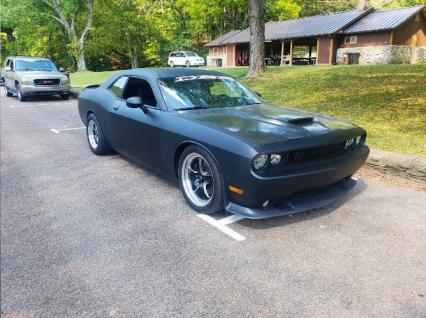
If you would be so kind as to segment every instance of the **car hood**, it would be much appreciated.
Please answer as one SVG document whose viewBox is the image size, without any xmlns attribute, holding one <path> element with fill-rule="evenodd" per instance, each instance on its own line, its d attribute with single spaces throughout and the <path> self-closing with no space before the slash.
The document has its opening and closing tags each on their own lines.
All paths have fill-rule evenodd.
<svg viewBox="0 0 426 318">
<path fill-rule="evenodd" d="M 285 108 L 267 104 L 257 104 L 253 105 L 239 107 L 219 108 L 187 110 L 179 112 L 183 117 L 203 123 L 207 125 L 223 129 L 247 139 L 258 145 L 274 143 L 292 139 L 307 137 L 315 135 L 325 134 L 340 130 L 348 130 L 358 127 L 346 121 L 327 116 Z"/>
<path fill-rule="evenodd" d="M 59 79 L 64 78 L 67 76 L 63 73 L 59 72 L 38 71 L 37 71 L 18 71 L 16 72 L 18 76 L 23 77 L 21 76 L 30 77 L 36 79 Z"/>
</svg>

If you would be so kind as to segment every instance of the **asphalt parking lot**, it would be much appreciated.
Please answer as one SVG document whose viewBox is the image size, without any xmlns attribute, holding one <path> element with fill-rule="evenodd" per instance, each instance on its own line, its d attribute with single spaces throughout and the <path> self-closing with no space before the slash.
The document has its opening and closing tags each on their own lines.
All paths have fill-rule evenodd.
<svg viewBox="0 0 426 318">
<path fill-rule="evenodd" d="M 203 219 L 188 207 L 175 184 L 116 155 L 97 157 L 90 152 L 78 113 L 76 100 L 63 101 L 53 98 L 20 103 L 16 98 L 6 98 L 2 90 L 1 100 L 1 317 L 426 317 L 426 192 L 410 187 L 393 186 L 379 181 L 361 178 L 350 195 L 329 207 L 298 215 L 256 221 L 234 218 L 224 214 Z"/>
</svg>

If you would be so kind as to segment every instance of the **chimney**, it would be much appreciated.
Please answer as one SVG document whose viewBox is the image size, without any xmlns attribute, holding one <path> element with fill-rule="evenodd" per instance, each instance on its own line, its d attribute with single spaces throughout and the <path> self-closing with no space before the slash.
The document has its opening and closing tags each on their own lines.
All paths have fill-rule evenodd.
<svg viewBox="0 0 426 318">
<path fill-rule="evenodd" d="M 370 5 L 369 0 L 358 0 L 358 10 L 365 10 L 370 8 Z"/>
</svg>

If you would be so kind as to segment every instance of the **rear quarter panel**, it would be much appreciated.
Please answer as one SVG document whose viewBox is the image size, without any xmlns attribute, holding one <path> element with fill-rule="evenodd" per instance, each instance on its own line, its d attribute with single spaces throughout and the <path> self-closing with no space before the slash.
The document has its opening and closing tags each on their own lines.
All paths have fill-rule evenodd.
<svg viewBox="0 0 426 318">
<path fill-rule="evenodd" d="M 87 126 L 87 118 L 90 113 L 94 113 L 99 121 L 106 139 L 111 146 L 115 149 L 115 144 L 114 135 L 111 126 L 110 113 L 112 110 L 113 103 L 113 99 L 110 94 L 106 89 L 101 86 L 96 88 L 87 88 L 82 91 L 79 96 L 78 101 L 78 108 L 80 117 L 83 123 Z"/>
</svg>

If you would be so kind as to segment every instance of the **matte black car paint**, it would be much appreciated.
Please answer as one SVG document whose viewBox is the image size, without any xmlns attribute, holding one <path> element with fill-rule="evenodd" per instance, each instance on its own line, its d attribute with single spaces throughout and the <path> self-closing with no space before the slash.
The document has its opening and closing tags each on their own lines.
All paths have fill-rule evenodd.
<svg viewBox="0 0 426 318">
<path fill-rule="evenodd" d="M 268 213 L 262 213 L 262 204 L 266 200 L 273 202 L 283 202 L 293 194 L 308 189 L 324 187 L 343 182 L 360 168 L 368 156 L 369 150 L 367 146 L 363 145 L 336 158 L 274 170 L 253 171 L 252 160 L 256 154 L 271 153 L 329 145 L 366 134 L 365 130 L 348 122 L 330 117 L 263 104 L 238 107 L 187 110 L 183 111 L 168 110 L 161 93 L 158 83 L 159 78 L 164 77 L 194 75 L 226 75 L 213 71 L 186 69 L 136 69 L 117 73 L 100 86 L 83 90 L 79 97 L 79 112 L 82 120 L 86 125 L 88 113 L 93 111 L 99 120 L 107 140 L 111 147 L 124 156 L 140 164 L 146 165 L 176 179 L 176 157 L 186 144 L 196 144 L 207 150 L 216 161 L 223 178 L 226 189 L 226 206 L 231 213 L 241 213 L 245 210 L 236 206 L 251 208 L 253 213 L 247 213 L 243 215 L 254 218 L 268 217 Z M 149 111 L 146 115 L 141 109 L 128 107 L 125 101 L 117 98 L 108 89 L 113 82 L 121 76 L 134 76 L 143 78 L 149 82 L 159 107 L 149 107 Z M 244 190 L 244 195 L 238 195 L 228 190 L 229 184 Z M 319 207 L 324 200 L 317 200 L 317 205 L 311 204 L 306 208 Z M 335 196 L 345 191 L 336 191 Z M 313 116 L 313 121 L 305 119 Z"/>
</svg>

